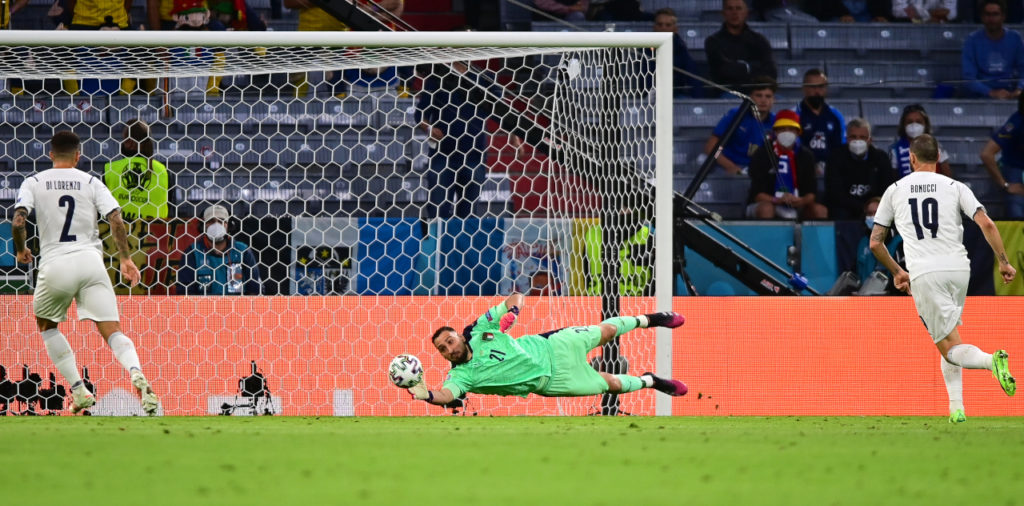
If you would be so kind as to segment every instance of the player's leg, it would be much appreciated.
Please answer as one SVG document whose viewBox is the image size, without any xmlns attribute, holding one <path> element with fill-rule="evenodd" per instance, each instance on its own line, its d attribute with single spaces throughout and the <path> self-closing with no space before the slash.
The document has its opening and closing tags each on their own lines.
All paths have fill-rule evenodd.
<svg viewBox="0 0 1024 506">
<path fill-rule="evenodd" d="M 681 396 L 686 394 L 688 390 L 687 386 L 682 382 L 678 380 L 661 378 L 650 373 L 645 373 L 639 377 L 619 374 L 615 375 L 604 372 L 598 374 L 600 374 L 608 384 L 608 393 L 620 394 L 627 393 L 647 388 L 652 388 L 672 396 Z"/>
<path fill-rule="evenodd" d="M 33 300 L 33 310 L 36 316 L 37 327 L 40 332 L 48 355 L 60 373 L 71 387 L 72 397 L 72 413 L 76 413 L 95 404 L 95 396 L 86 389 L 79 373 L 75 356 L 66 337 L 59 330 L 58 323 L 65 320 L 68 308 L 73 300 L 77 288 L 73 274 L 61 271 L 74 262 L 52 262 L 40 268 L 37 279 L 37 284 Z"/>
<path fill-rule="evenodd" d="M 1015 379 L 1009 371 L 1008 366 L 1008 354 L 1003 350 L 998 350 L 992 354 L 986 353 L 974 345 L 963 343 L 957 330 L 955 328 L 948 337 L 935 344 L 937 348 L 947 361 L 954 365 L 969 369 L 984 369 L 992 371 L 1006 394 L 1012 396 L 1015 392 Z"/>
<path fill-rule="evenodd" d="M 962 368 L 947 361 L 944 357 L 940 356 L 940 367 L 947 392 L 949 403 L 949 423 L 961 423 L 966 422 L 966 418 L 964 410 L 962 390 Z"/>
<path fill-rule="evenodd" d="M 637 328 L 645 328 L 658 327 L 675 328 L 681 326 L 685 321 L 685 317 L 679 314 L 672 312 L 661 312 L 637 316 L 623 316 L 610 318 L 604 321 L 599 325 L 601 329 L 601 340 L 600 345 L 604 345 L 616 337 Z"/>
</svg>

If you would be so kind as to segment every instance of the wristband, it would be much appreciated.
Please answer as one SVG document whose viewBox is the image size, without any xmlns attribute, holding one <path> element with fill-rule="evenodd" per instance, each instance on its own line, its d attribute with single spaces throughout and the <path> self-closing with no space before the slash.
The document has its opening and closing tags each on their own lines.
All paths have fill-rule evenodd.
<svg viewBox="0 0 1024 506">
<path fill-rule="evenodd" d="M 512 313 L 518 316 L 520 309 L 517 307 L 519 306 L 512 306 L 512 307 L 508 309 L 508 312 Z"/>
<path fill-rule="evenodd" d="M 428 397 L 427 402 L 431 404 L 434 398 L 432 391 L 428 390 Z"/>
</svg>

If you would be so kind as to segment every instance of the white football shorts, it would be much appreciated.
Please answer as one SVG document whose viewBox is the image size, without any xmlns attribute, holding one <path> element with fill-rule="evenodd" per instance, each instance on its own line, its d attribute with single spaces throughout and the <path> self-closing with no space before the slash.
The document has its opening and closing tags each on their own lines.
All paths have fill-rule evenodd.
<svg viewBox="0 0 1024 506">
<path fill-rule="evenodd" d="M 100 252 L 92 249 L 63 254 L 44 263 L 39 269 L 33 302 L 34 313 L 37 317 L 56 322 L 65 322 L 68 309 L 73 301 L 77 301 L 78 320 L 109 321 L 119 321 L 119 314 L 114 291 Z"/>
<path fill-rule="evenodd" d="M 917 311 L 932 338 L 935 344 L 949 335 L 958 325 L 962 325 L 961 316 L 963 310 L 970 277 L 970 271 L 934 271 L 915 277 L 911 282 L 911 290 Z"/>
</svg>

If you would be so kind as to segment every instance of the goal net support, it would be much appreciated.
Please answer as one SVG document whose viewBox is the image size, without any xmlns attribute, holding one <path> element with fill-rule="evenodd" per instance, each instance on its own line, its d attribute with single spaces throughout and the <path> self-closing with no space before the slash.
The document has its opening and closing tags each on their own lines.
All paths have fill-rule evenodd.
<svg viewBox="0 0 1024 506">
<path fill-rule="evenodd" d="M 414 401 L 387 380 L 387 365 L 397 353 L 415 353 L 424 364 L 429 387 L 439 388 L 449 367 L 428 339 L 443 324 L 460 330 L 516 290 L 528 296 L 512 336 L 596 323 L 609 316 L 672 310 L 672 170 L 671 37 L 662 33 L 89 32 L 0 32 L 0 36 L 0 116 L 0 196 L 6 215 L 0 226 L 0 306 L 6 316 L 0 341 L 0 408 L 14 413 L 67 411 L 66 384 L 41 379 L 56 371 L 36 330 L 31 301 L 36 267 L 15 262 L 10 223 L 17 191 L 25 177 L 49 168 L 49 140 L 56 130 L 74 130 L 82 139 L 81 169 L 103 180 L 122 204 L 134 259 L 144 276 L 136 288 L 120 283 L 115 246 L 105 222 L 99 227 L 126 334 L 135 341 L 144 369 L 161 398 L 163 414 L 441 415 L 442 409 Z M 647 390 L 620 396 L 550 399 L 469 395 L 461 412 L 498 415 L 671 414 L 671 398 Z M 62 327 L 97 393 L 94 415 L 141 414 L 127 378 L 89 321 L 79 322 L 73 305 Z M 673 375 L 671 333 L 663 329 L 635 331 L 590 355 L 595 368 L 613 373 Z M 7 384 L 34 389 L 35 394 L 4 398 Z M 225 221 L 228 241 L 218 238 L 208 219 Z M 30 222 L 29 246 L 39 252 Z"/>
</svg>

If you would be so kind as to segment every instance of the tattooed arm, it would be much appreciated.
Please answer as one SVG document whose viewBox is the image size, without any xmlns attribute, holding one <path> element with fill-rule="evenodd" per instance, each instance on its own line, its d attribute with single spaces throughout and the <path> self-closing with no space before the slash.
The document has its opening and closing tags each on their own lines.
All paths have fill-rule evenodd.
<svg viewBox="0 0 1024 506">
<path fill-rule="evenodd" d="M 1015 278 L 1016 272 L 1015 268 L 1010 264 L 998 229 L 994 223 L 982 207 L 975 212 L 973 219 L 980 227 L 987 241 L 990 245 L 994 253 L 1004 284 L 1009 283 Z"/>
<path fill-rule="evenodd" d="M 18 263 L 27 264 L 32 261 L 32 256 L 31 251 L 27 248 L 26 243 L 27 234 L 26 231 L 26 225 L 28 213 L 24 207 L 20 207 L 15 210 L 15 214 L 12 226 L 12 233 L 14 245 L 14 250 L 16 254 Z"/>
<path fill-rule="evenodd" d="M 122 219 L 120 209 L 116 209 L 106 216 L 111 228 L 111 233 L 117 245 L 120 268 L 123 278 L 127 280 L 131 286 L 135 286 L 139 281 L 141 276 L 138 268 L 131 259 L 130 254 L 126 227 Z"/>
<path fill-rule="evenodd" d="M 888 228 L 880 224 L 876 223 L 871 232 L 869 246 L 876 259 L 886 267 L 893 275 L 894 286 L 898 289 L 905 292 L 910 293 L 909 279 L 909 275 L 893 258 L 886 247 L 885 240 L 888 234 Z"/>
</svg>

